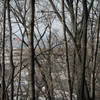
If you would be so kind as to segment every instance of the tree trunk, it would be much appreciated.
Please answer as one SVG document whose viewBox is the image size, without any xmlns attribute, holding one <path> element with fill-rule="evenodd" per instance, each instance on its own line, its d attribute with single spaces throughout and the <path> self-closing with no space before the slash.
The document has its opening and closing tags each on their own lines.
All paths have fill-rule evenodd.
<svg viewBox="0 0 100 100">
<path fill-rule="evenodd" d="M 29 39 L 29 48 L 30 56 L 29 54 L 30 58 L 30 73 L 29 71 L 30 75 L 30 93 L 31 91 L 30 96 L 30 100 L 35 100 L 35 79 L 34 81 L 35 70 L 34 57 L 35 59 L 34 55 L 35 57 L 34 43 L 34 24 L 35 10 L 35 0 L 30 0 L 31 14 L 31 18 L 30 22 L 31 24 L 30 23 L 31 27 L 30 25 Z"/>
<path fill-rule="evenodd" d="M 80 75 L 81 73 L 79 80 L 79 87 L 78 100 L 86 100 L 85 95 L 84 91 L 85 93 L 85 86 L 84 88 L 85 84 L 85 74 L 86 70 L 85 72 L 86 68 L 86 60 L 87 56 L 86 58 L 87 54 L 87 20 L 88 22 L 87 17 L 88 13 L 87 8 L 87 1 L 85 0 L 83 0 L 83 16 L 84 14 L 83 23 L 83 28 L 82 33 L 83 31 L 82 44 L 82 65 L 80 71 L 81 71 Z"/>
<path fill-rule="evenodd" d="M 69 90 L 70 100 L 72 100 L 72 92 L 71 79 L 70 72 L 69 63 L 68 50 L 68 46 L 66 34 L 65 23 L 65 16 L 64 12 L 65 14 L 64 9 L 64 0 L 62 0 L 62 17 L 63 31 L 64 39 L 65 45 L 66 59 L 67 70 L 68 78 L 68 84 Z"/>
<path fill-rule="evenodd" d="M 10 59 L 11 73 L 11 100 L 15 99 L 14 98 L 14 71 L 15 69 L 13 61 L 13 51 L 12 38 L 12 29 L 11 22 L 10 9 L 10 3 L 9 5 L 10 1 L 11 0 L 7 0 L 8 14 L 8 23 L 9 29 L 10 43 L 10 57 L 9 55 Z"/>
<path fill-rule="evenodd" d="M 3 45 L 2 43 L 3 47 L 2 45 L 3 50 L 2 57 L 3 57 L 2 60 L 2 98 L 1 96 L 2 100 L 6 99 L 5 98 L 5 30 L 6 16 L 6 0 L 4 0 L 4 6 L 3 10 L 4 8 L 3 17 Z M 1 63 L 1 62 L 0 61 L 0 63 Z"/>
</svg>

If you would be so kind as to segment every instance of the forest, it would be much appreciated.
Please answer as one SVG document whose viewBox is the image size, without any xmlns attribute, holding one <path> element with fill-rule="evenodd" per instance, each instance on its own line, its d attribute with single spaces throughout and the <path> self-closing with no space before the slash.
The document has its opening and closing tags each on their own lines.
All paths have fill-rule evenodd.
<svg viewBox="0 0 100 100">
<path fill-rule="evenodd" d="M 0 0 L 0 100 L 100 100 L 100 0 Z"/>
</svg>

